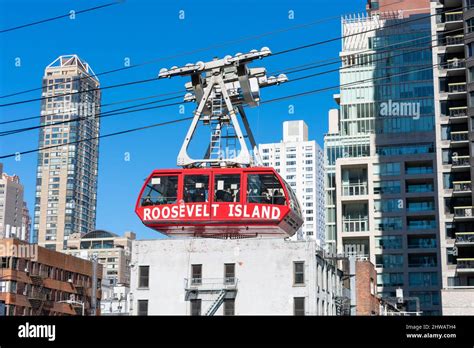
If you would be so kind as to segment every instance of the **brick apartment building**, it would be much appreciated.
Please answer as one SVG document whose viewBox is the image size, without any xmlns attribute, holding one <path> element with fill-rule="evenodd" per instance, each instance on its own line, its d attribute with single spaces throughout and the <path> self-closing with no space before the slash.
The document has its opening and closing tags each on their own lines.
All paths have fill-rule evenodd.
<svg viewBox="0 0 474 348">
<path fill-rule="evenodd" d="M 81 315 L 84 306 L 84 315 L 91 314 L 92 303 L 91 299 L 92 289 L 93 263 L 89 261 L 34 245 L 26 243 L 16 239 L 2 239 L 0 243 L 0 315 L 16 316 L 29 315 Z M 99 263 L 97 267 L 97 289 L 95 293 L 97 314 L 99 314 L 101 294 L 102 267 Z"/>
<path fill-rule="evenodd" d="M 359 260 L 355 262 L 355 271 L 356 275 L 355 279 L 356 297 L 356 315 L 379 315 L 380 301 L 377 295 L 376 288 L 377 273 L 373 264 L 369 261 Z"/>
</svg>

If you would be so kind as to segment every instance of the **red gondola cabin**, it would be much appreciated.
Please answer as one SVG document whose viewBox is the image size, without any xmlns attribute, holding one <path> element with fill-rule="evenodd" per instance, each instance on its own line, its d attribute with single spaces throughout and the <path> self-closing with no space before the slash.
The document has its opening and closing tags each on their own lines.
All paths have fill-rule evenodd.
<svg viewBox="0 0 474 348">
<path fill-rule="evenodd" d="M 258 236 L 287 237 L 294 235 L 303 223 L 300 206 L 294 192 L 272 167 L 252 167 L 250 168 L 214 168 L 155 170 L 147 179 L 136 204 L 136 213 L 146 226 L 170 236 L 228 237 L 234 238 Z"/>
</svg>

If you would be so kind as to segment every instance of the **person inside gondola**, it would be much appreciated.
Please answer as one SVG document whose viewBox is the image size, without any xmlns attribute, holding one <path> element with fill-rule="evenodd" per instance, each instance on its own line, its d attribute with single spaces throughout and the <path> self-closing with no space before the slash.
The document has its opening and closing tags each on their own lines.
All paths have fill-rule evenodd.
<svg viewBox="0 0 474 348">
<path fill-rule="evenodd" d="M 273 204 L 279 205 L 283 205 L 285 202 L 285 198 L 282 194 L 280 190 L 276 189 L 275 189 L 273 193 Z"/>
<path fill-rule="evenodd" d="M 150 196 L 146 196 L 143 201 L 142 206 L 149 206 L 153 205 L 153 203 Z"/>
</svg>

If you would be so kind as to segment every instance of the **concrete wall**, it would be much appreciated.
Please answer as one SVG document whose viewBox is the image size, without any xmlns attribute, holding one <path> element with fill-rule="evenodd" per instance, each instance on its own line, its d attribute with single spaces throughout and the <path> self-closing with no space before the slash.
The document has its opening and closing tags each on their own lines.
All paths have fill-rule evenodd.
<svg viewBox="0 0 474 348">
<path fill-rule="evenodd" d="M 237 280 L 237 294 L 235 300 L 235 315 L 294 315 L 293 297 L 305 297 L 305 314 L 335 314 L 334 292 L 341 287 L 340 279 L 336 275 L 335 270 L 324 261 L 322 267 L 317 266 L 316 248 L 316 241 L 286 241 L 282 239 L 253 239 L 231 240 L 203 239 L 168 239 L 166 240 L 153 240 L 135 241 L 132 248 L 131 296 L 132 300 L 131 313 L 137 315 L 137 300 L 148 300 L 148 315 L 190 315 L 190 302 L 185 300 L 185 278 L 191 278 L 191 264 L 202 264 L 202 273 L 203 283 L 208 279 L 215 279 L 217 283 L 224 281 L 224 263 L 235 263 L 235 276 Z M 294 285 L 293 262 L 305 261 L 305 285 Z M 138 266 L 150 266 L 149 289 L 138 289 Z M 202 314 L 209 308 L 214 298 L 210 297 L 202 297 Z M 223 314 L 222 305 L 215 315 Z"/>
<path fill-rule="evenodd" d="M 469 287 L 464 289 L 460 288 L 454 289 L 442 289 L 441 293 L 442 299 L 443 311 L 443 315 L 474 315 L 474 287 Z"/>
</svg>

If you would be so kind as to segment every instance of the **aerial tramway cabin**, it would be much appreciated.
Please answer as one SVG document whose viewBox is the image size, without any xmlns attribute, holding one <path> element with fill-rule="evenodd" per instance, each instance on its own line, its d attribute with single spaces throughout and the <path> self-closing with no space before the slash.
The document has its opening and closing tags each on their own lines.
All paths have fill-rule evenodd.
<svg viewBox="0 0 474 348">
<path fill-rule="evenodd" d="M 169 236 L 219 237 L 224 238 L 263 237 L 289 237 L 296 233 L 303 223 L 300 206 L 294 192 L 272 167 L 250 167 L 248 168 L 204 168 L 155 170 L 147 179 L 140 193 L 136 206 L 136 213 L 146 226 Z"/>
</svg>

